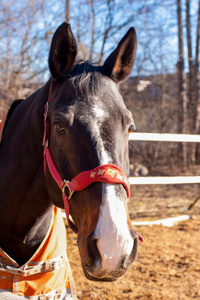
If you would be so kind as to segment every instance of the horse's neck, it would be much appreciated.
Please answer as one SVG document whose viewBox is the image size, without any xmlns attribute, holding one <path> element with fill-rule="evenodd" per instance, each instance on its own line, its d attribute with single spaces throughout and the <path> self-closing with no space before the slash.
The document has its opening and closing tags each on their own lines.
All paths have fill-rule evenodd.
<svg viewBox="0 0 200 300">
<path fill-rule="evenodd" d="M 12 114 L 6 126 L 0 149 L 0 166 L 1 170 L 0 175 L 0 246 L 12 257 L 17 260 L 20 264 L 25 262 L 34 252 L 44 237 L 49 227 L 51 219 L 53 207 L 49 199 L 46 188 L 43 167 L 42 139 L 43 135 L 43 120 L 44 106 L 48 96 L 48 84 L 41 89 L 41 90 L 34 94 L 22 103 Z"/>
</svg>

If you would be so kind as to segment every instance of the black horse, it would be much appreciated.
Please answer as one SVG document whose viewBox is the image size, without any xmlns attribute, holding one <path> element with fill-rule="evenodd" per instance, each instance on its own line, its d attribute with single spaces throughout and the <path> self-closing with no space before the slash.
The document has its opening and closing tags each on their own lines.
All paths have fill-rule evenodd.
<svg viewBox="0 0 200 300">
<path fill-rule="evenodd" d="M 136 34 L 134 28 L 130 28 L 117 47 L 106 60 L 102 66 L 93 65 L 86 62 L 75 63 L 77 51 L 77 46 L 69 24 L 63 23 L 54 34 L 49 55 L 49 67 L 51 74 L 51 79 L 42 87 L 25 100 L 15 106 L 6 121 L 0 146 L 0 248 L 0 288 L 11 289 L 4 283 L 4 278 L 20 276 L 20 283 L 24 280 L 28 282 L 34 279 L 36 275 L 41 277 L 56 271 L 45 269 L 48 259 L 44 261 L 38 257 L 34 263 L 31 260 L 49 237 L 49 231 L 53 229 L 52 214 L 57 215 L 59 208 L 64 208 L 63 194 L 66 198 L 65 208 L 70 215 L 69 225 L 78 233 L 77 242 L 84 272 L 88 279 L 103 281 L 112 281 L 123 275 L 128 267 L 136 258 L 138 246 L 138 236 L 133 228 L 127 212 L 128 186 L 125 178 L 129 173 L 128 143 L 129 133 L 133 130 L 134 125 L 131 113 L 126 108 L 117 86 L 118 82 L 124 79 L 130 74 L 135 57 L 136 47 Z M 65 179 L 70 181 L 81 172 L 83 181 L 97 175 L 102 176 L 101 180 L 95 180 L 89 183 L 82 189 L 73 189 Z M 18 286 L 13 292 L 19 295 L 31 296 L 46 295 L 51 292 L 34 291 L 34 287 L 25 289 L 23 293 Z M 34 264 L 40 265 L 40 272 L 32 271 Z M 44 148 L 48 150 L 51 162 L 43 152 Z M 113 181 L 107 178 L 106 174 L 119 178 Z M 56 244 L 60 245 L 59 238 L 63 239 L 58 231 Z M 56 182 L 55 176 L 59 177 Z"/>
</svg>

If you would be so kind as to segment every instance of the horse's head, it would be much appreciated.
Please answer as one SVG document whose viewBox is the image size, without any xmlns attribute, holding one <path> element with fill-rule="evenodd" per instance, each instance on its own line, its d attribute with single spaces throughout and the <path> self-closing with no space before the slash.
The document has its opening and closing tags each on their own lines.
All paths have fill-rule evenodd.
<svg viewBox="0 0 200 300">
<path fill-rule="evenodd" d="M 135 31 L 132 27 L 119 43 L 117 47 L 107 59 L 103 66 L 94 66 L 86 62 L 74 64 L 77 49 L 75 40 L 69 24 L 64 23 L 57 29 L 52 41 L 49 59 L 49 65 L 52 76 L 50 105 L 48 115 L 50 126 L 50 142 L 49 147 L 55 164 L 62 178 L 70 180 L 80 173 L 108 163 L 114 164 L 123 170 L 128 176 L 129 172 L 128 141 L 129 133 L 134 128 L 134 124 L 131 113 L 127 110 L 117 87 L 117 83 L 129 75 L 134 61 L 136 46 L 136 36 Z M 135 260 L 138 249 L 138 237 L 132 226 L 127 209 L 127 194 L 123 184 L 111 184 L 95 182 L 80 192 L 75 192 L 69 201 L 70 205 L 70 214 L 78 230 L 78 246 L 84 271 L 87 278 L 92 280 L 111 281 L 123 275 L 129 265 Z M 63 207 L 61 194 L 48 169 L 46 177 L 48 192 L 53 203 L 59 207 Z"/>
</svg>

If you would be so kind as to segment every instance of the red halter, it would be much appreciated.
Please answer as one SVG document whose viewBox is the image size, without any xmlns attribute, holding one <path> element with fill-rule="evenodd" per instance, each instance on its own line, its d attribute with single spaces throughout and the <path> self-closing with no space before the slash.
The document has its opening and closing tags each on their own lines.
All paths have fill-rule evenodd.
<svg viewBox="0 0 200 300">
<path fill-rule="evenodd" d="M 44 153 L 43 151 L 44 157 L 44 171 L 46 175 L 46 163 L 51 174 L 51 175 L 61 190 L 67 219 L 69 227 L 76 233 L 78 233 L 78 230 L 74 223 L 69 219 L 69 212 L 70 208 L 69 205 L 69 201 L 72 196 L 74 192 L 80 191 L 88 187 L 91 183 L 96 182 L 110 183 L 115 184 L 115 183 L 122 184 L 126 189 L 128 199 L 130 196 L 130 185 L 127 177 L 123 171 L 115 165 L 111 164 L 107 164 L 94 168 L 93 170 L 81 172 L 69 182 L 68 180 L 62 179 L 54 162 L 52 157 L 48 146 L 49 132 L 48 109 L 50 101 L 51 89 L 51 85 L 48 100 L 45 106 L 44 119 L 44 132 L 43 139 Z M 143 238 L 138 234 L 139 240 L 143 242 Z M 68 196 L 66 193 L 66 189 L 68 189 Z"/>
</svg>

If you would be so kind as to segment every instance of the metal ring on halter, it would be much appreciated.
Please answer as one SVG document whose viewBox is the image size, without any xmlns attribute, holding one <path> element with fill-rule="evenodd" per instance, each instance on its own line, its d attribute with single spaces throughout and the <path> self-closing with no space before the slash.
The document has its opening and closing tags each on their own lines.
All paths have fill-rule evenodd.
<svg viewBox="0 0 200 300">
<path fill-rule="evenodd" d="M 68 192 L 67 195 L 69 201 L 72 196 L 74 192 L 74 190 L 71 190 L 68 184 L 70 182 L 68 180 L 64 180 L 64 185 L 61 190 L 62 190 L 62 193 L 66 193 L 65 190 L 67 188 L 68 188 Z"/>
</svg>

